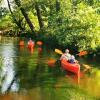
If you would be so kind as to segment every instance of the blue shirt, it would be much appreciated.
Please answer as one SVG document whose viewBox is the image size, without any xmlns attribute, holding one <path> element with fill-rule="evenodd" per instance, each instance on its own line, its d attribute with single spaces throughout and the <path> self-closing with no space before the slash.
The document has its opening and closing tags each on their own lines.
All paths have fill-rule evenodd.
<svg viewBox="0 0 100 100">
<path fill-rule="evenodd" d="M 70 58 L 69 63 L 74 64 L 75 62 L 75 60 L 74 59 L 71 59 Z"/>
</svg>

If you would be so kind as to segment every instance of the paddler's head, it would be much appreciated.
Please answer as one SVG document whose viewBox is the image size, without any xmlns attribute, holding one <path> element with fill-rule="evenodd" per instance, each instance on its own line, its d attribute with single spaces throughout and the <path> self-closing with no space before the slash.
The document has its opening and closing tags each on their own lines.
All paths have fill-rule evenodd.
<svg viewBox="0 0 100 100">
<path fill-rule="evenodd" d="M 69 50 L 67 49 L 66 48 L 65 53 L 69 53 Z"/>
</svg>

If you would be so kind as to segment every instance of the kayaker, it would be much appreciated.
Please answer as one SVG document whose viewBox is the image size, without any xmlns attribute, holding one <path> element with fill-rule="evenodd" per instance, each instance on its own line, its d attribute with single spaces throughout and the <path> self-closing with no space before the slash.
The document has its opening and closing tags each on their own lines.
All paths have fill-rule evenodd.
<svg viewBox="0 0 100 100">
<path fill-rule="evenodd" d="M 66 59 L 66 61 L 70 60 L 71 54 L 70 54 L 68 49 L 66 49 L 64 54 L 60 57 L 60 60 L 65 59 Z"/>
<path fill-rule="evenodd" d="M 32 41 L 31 37 L 29 41 L 28 40 L 28 45 L 33 45 L 34 43 L 34 41 Z"/>
<path fill-rule="evenodd" d="M 71 55 L 71 57 L 68 62 L 72 64 L 77 63 L 79 62 L 76 60 L 74 55 Z"/>
<path fill-rule="evenodd" d="M 31 37 L 30 40 L 28 42 L 28 47 L 29 49 L 33 49 L 33 48 L 35 44 L 35 43 L 36 42 L 32 41 Z"/>
</svg>

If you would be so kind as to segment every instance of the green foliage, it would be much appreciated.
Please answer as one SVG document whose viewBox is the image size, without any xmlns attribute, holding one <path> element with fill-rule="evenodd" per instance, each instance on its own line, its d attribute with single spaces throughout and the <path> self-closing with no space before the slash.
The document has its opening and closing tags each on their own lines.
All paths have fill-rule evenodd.
<svg viewBox="0 0 100 100">
<path fill-rule="evenodd" d="M 4 17 L 4 15 L 5 17 L 8 12 L 8 10 L 6 8 L 2 7 L 0 7 L 0 18 Z"/>
<path fill-rule="evenodd" d="M 48 29 L 49 34 L 51 34 L 58 40 L 58 44 L 61 45 L 66 46 L 64 45 L 68 46 L 69 45 L 73 47 L 73 48 L 76 47 L 80 50 L 89 49 L 91 48 L 94 49 L 100 45 L 100 34 L 99 32 L 100 28 L 99 23 L 100 25 L 100 15 L 95 12 L 95 9 L 91 8 L 93 7 L 87 6 L 84 2 L 80 2 L 78 3 L 76 9 L 77 7 L 77 12 L 72 12 L 72 9 L 75 9 L 73 8 L 72 7 L 72 3 L 68 0 L 65 2 L 62 0 L 61 5 L 61 9 L 59 13 L 53 13 L 53 14 L 50 18 L 51 24 Z M 58 23 L 57 19 L 59 19 L 59 17 L 61 21 L 62 22 Z"/>
<path fill-rule="evenodd" d="M 13 29 L 14 25 L 11 20 L 11 17 L 8 15 L 7 15 L 1 19 L 0 22 L 0 30 L 9 30 Z"/>
<path fill-rule="evenodd" d="M 90 49 L 94 50 L 99 47 L 100 43 L 100 5 L 99 0 L 65 0 L 58 0 L 59 3 L 59 11 L 56 10 L 57 6 L 56 2 L 57 0 L 21 0 L 21 7 L 23 7 L 28 15 L 29 18 L 34 25 L 36 31 L 40 32 L 40 38 L 45 39 L 43 40 L 49 43 L 47 44 L 60 45 L 65 47 L 69 46 L 78 50 L 86 50 Z M 17 20 L 20 21 L 22 26 L 25 27 L 25 31 L 29 31 L 30 30 L 28 25 L 20 10 L 20 8 L 15 6 L 14 2 L 10 4 L 14 5 L 13 6 L 13 12 Z M 10 17 L 6 17 L 2 19 L 0 23 L 0 28 L 1 28 L 7 25 L 8 26 L 10 26 L 6 23 L 11 23 L 13 24 L 9 24 L 14 28 L 12 29 L 17 29 L 19 30 L 16 24 L 14 24 L 14 20 Z M 43 21 L 44 25 L 44 29 L 40 31 L 39 30 L 39 23 L 35 8 L 36 3 L 37 3 L 41 12 L 41 17 Z M 43 33 L 44 31 L 44 35 Z M 50 41 L 51 40 L 53 41 Z"/>
</svg>

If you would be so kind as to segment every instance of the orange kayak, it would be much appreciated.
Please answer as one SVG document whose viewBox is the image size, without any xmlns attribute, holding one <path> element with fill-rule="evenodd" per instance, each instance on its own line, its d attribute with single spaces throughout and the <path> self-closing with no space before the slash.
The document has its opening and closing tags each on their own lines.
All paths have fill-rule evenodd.
<svg viewBox="0 0 100 100">
<path fill-rule="evenodd" d="M 43 42 L 41 41 L 37 41 L 37 45 L 42 46 L 43 44 Z"/>
<path fill-rule="evenodd" d="M 20 41 L 19 44 L 20 46 L 24 46 L 24 41 Z"/>
<path fill-rule="evenodd" d="M 75 74 L 79 74 L 80 72 L 80 65 L 76 63 L 74 64 L 72 64 L 68 62 L 64 59 L 61 60 L 61 65 L 63 69 L 71 72 Z"/>
</svg>

